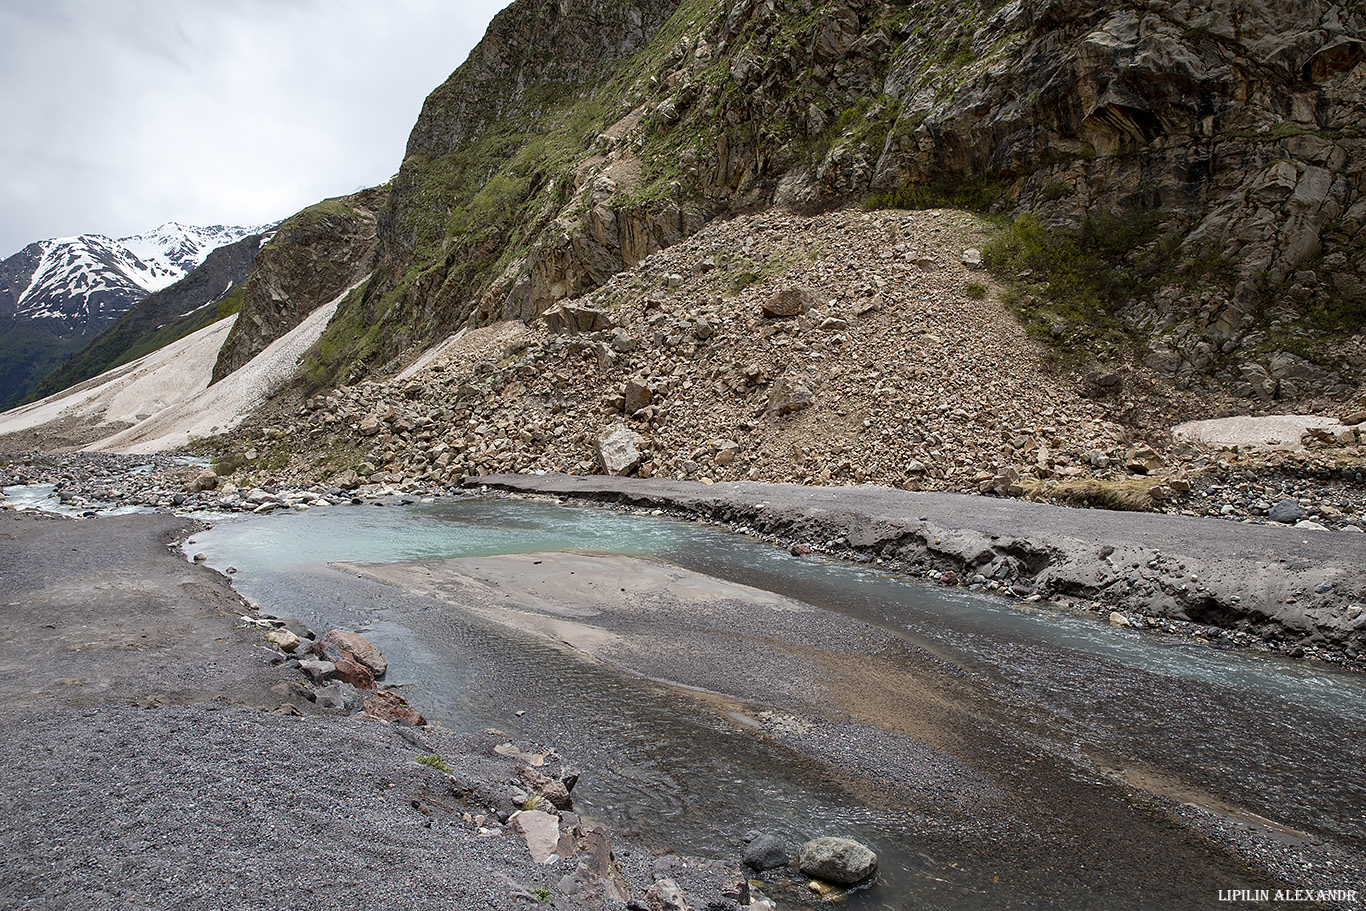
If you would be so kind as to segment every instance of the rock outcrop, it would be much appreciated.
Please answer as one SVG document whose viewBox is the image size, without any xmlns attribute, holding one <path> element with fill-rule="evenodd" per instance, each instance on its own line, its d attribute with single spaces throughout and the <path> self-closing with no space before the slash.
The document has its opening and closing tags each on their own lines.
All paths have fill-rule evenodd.
<svg viewBox="0 0 1366 911">
<path fill-rule="evenodd" d="M 1108 305 L 1145 350 L 1149 365 L 1184 382 L 1216 373 L 1247 396 L 1281 398 L 1346 388 L 1331 364 L 1283 362 L 1314 335 L 1300 323 L 1310 317 L 1338 332 L 1359 330 L 1366 307 L 1362 123 L 1366 108 L 1366 26 L 1359 8 L 1325 0 L 1170 2 L 1117 6 L 1093 0 L 1015 0 L 1004 5 L 892 4 L 844 0 L 817 9 L 796 0 L 728 0 L 712 8 L 650 0 L 625 5 L 521 0 L 500 14 L 467 62 L 427 99 L 379 226 L 379 268 L 370 286 L 338 315 L 324 374 L 335 376 L 359 357 L 379 366 L 460 326 L 534 317 L 602 286 L 614 275 L 693 234 L 717 214 L 774 204 L 812 208 L 871 195 L 884 204 L 944 203 L 1040 214 L 1048 226 L 1108 225 L 1115 232 L 1134 210 L 1152 214 L 1136 255 L 1160 252 L 1171 275 Z"/>
<path fill-rule="evenodd" d="M 328 303 L 367 274 L 374 247 L 376 213 L 387 197 L 385 190 L 365 190 L 349 196 L 325 201 L 302 211 L 282 224 L 270 242 L 257 254 L 256 267 L 245 284 L 239 317 L 222 348 L 213 373 L 214 383 L 236 370 L 295 327 L 318 307 Z"/>
</svg>

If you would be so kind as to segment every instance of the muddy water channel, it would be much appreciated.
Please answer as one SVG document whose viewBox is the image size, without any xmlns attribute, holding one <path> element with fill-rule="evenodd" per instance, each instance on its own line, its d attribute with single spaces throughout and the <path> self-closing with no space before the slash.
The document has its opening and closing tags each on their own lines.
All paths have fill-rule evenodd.
<svg viewBox="0 0 1366 911">
<path fill-rule="evenodd" d="M 1088 615 L 939 588 L 863 566 L 792 556 L 764 542 L 687 521 L 522 500 L 468 498 L 392 507 L 349 506 L 256 517 L 224 516 L 189 544 L 263 609 L 322 630 L 341 625 L 365 631 L 390 660 L 390 676 L 429 719 L 454 728 L 496 726 L 524 742 L 553 746 L 586 769 L 574 796 L 581 811 L 650 846 L 734 858 L 751 829 L 779 833 L 794 844 L 822 834 L 844 834 L 872 845 L 882 860 L 878 882 L 849 896 L 847 908 L 1211 907 L 1232 889 L 1360 889 L 1366 848 L 1366 680 L 1358 675 L 1109 626 Z M 766 888 L 788 908 L 816 902 L 776 881 Z M 535 624 L 504 622 L 509 601 Z M 557 592 L 579 607 L 557 614 Z"/>
</svg>

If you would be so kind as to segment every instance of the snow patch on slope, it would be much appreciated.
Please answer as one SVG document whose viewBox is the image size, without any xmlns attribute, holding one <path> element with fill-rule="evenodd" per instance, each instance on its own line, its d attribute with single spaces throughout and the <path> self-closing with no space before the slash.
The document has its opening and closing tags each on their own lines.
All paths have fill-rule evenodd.
<svg viewBox="0 0 1366 911">
<path fill-rule="evenodd" d="M 327 304 L 319 307 L 294 329 L 274 342 L 248 363 L 213 385 L 180 385 L 174 395 L 158 395 L 155 400 L 147 400 L 143 390 L 142 408 L 157 408 L 151 415 L 139 414 L 135 425 L 88 446 L 85 450 L 137 454 L 171 451 L 182 447 L 195 438 L 209 437 L 233 429 L 296 375 L 308 350 L 320 336 L 334 315 L 341 300 L 370 276 L 366 276 Z M 217 352 L 213 358 L 201 358 L 210 371 Z"/>
<path fill-rule="evenodd" d="M 74 425 L 103 427 L 108 436 L 85 447 L 87 451 L 142 453 L 176 450 L 194 438 L 211 436 L 231 430 L 297 375 L 304 356 L 326 327 L 346 295 L 368 279 L 368 275 L 326 304 L 316 309 L 299 326 L 270 345 L 254 359 L 211 386 L 212 368 L 237 315 L 224 319 L 130 363 L 34 403 L 0 414 L 0 436 L 26 430 Z"/>
</svg>

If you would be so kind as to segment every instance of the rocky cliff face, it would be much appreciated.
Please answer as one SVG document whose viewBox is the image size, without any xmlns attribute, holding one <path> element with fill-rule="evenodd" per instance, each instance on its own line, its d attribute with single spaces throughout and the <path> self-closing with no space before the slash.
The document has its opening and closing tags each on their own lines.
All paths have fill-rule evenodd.
<svg viewBox="0 0 1366 911">
<path fill-rule="evenodd" d="M 375 240 L 376 211 L 385 203 L 386 189 L 373 189 L 319 203 L 286 220 L 256 258 L 256 267 L 244 287 L 240 316 L 224 344 L 213 372 L 214 383 L 252 359 L 272 342 L 298 325 L 306 316 L 364 278 L 370 269 Z"/>
<path fill-rule="evenodd" d="M 1294 359 L 1303 386 L 1333 387 L 1339 379 L 1303 363 L 1317 335 L 1324 330 L 1358 331 L 1366 311 L 1363 176 L 1363 21 L 1360 10 L 1325 2 L 1105 3 L 1092 0 L 1021 0 L 993 9 L 969 5 L 934 15 L 937 4 L 883 5 L 851 0 L 795 16 L 790 3 L 739 0 L 697 40 L 690 67 L 663 75 L 651 113 L 658 129 L 695 136 L 719 128 L 716 145 L 693 143 L 698 165 L 690 174 L 707 197 L 808 204 L 923 186 L 953 202 L 966 187 L 989 187 L 997 212 L 1038 211 L 1049 224 L 1069 226 L 1144 209 L 1160 227 L 1147 242 L 1171 252 L 1181 281 L 1156 281 L 1150 294 L 1111 302 L 1158 368 L 1184 377 L 1221 368 L 1232 382 L 1258 375 L 1257 362 Z M 711 53 L 728 63 L 720 74 L 694 62 Z"/>
<path fill-rule="evenodd" d="M 337 374 L 359 359 L 380 367 L 411 346 L 426 343 L 473 317 L 477 322 L 510 310 L 530 319 L 557 297 L 593 288 L 624 266 L 622 255 L 591 267 L 589 277 L 577 258 L 560 256 L 567 213 L 579 184 L 574 170 L 586 147 L 612 119 L 612 79 L 634 80 L 622 70 L 647 50 L 674 8 L 674 0 L 646 0 L 629 3 L 531 1 L 515 3 L 498 15 L 466 63 L 428 98 L 413 132 L 388 205 L 380 217 L 376 276 L 360 299 L 347 303 L 323 348 L 320 375 Z M 648 253 L 682 237 L 678 215 L 641 214 L 649 226 L 635 246 Z"/>
<path fill-rule="evenodd" d="M 1275 361 L 1278 344 L 1304 350 L 1316 327 L 1359 330 L 1366 303 L 1361 277 L 1366 270 L 1363 121 L 1366 78 L 1362 10 L 1324 2 L 1247 2 L 1114 4 L 1076 1 L 1007 5 L 988 18 L 970 39 L 970 54 L 982 60 L 972 78 L 946 96 L 914 71 L 930 48 L 904 44 L 896 54 L 884 90 L 902 100 L 897 122 L 873 169 L 871 186 L 882 189 L 954 175 L 982 175 L 1002 182 L 1012 203 L 1076 225 L 1087 215 L 1141 207 L 1161 214 L 1166 241 L 1188 263 L 1225 266 L 1228 277 L 1193 294 L 1171 282 L 1149 297 L 1123 301 L 1124 319 L 1150 345 L 1149 362 L 1172 375 L 1191 375 L 1217 368 L 1231 355 L 1245 366 Z M 1307 384 L 1332 385 L 1330 377 L 1299 367 Z M 1258 370 L 1225 370 L 1236 382 Z"/>
<path fill-rule="evenodd" d="M 469 61 L 427 100 L 380 224 L 376 279 L 339 316 L 320 376 L 335 376 L 361 359 L 378 368 L 460 325 L 537 316 L 558 301 L 579 297 L 721 214 L 773 205 L 814 210 L 853 201 L 971 204 L 1011 216 L 1033 211 L 1049 230 L 1121 222 L 1138 212 L 1150 229 L 1133 236 L 1131 297 L 1104 300 L 1105 318 L 1119 320 L 1149 364 L 1186 384 L 1216 375 L 1245 394 L 1262 398 L 1347 389 L 1366 311 L 1366 172 L 1361 126 L 1366 85 L 1366 20 L 1359 5 L 1316 0 L 1108 3 L 1097 0 L 1016 0 L 1007 4 L 886 3 L 873 0 L 652 0 L 630 3 L 519 0 L 498 17 Z"/>
</svg>

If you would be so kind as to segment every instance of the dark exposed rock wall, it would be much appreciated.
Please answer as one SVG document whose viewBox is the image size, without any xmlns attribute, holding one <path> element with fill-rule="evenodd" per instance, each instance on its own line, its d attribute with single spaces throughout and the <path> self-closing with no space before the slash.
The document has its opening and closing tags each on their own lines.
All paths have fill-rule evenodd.
<svg viewBox="0 0 1366 911">
<path fill-rule="evenodd" d="M 278 229 L 273 239 L 257 254 L 256 267 L 244 287 L 243 301 L 237 322 L 226 339 L 213 372 L 214 383 L 248 362 L 275 340 L 292 330 L 314 309 L 328 303 L 365 276 L 369 269 L 375 243 L 375 214 L 387 197 L 383 189 L 372 189 L 317 204 L 285 221 Z"/>
<path fill-rule="evenodd" d="M 1256 330 L 1263 311 L 1292 293 L 1303 307 L 1366 300 L 1359 277 L 1365 272 L 1366 149 L 1361 128 L 1366 121 L 1366 26 L 1359 8 L 1319 1 L 1120 4 L 1072 0 L 1003 6 L 973 39 L 973 53 L 988 54 L 987 39 L 1007 42 L 996 61 L 946 99 L 908 94 L 912 83 L 902 75 L 915 67 L 906 44 L 896 56 L 886 87 L 903 98 L 898 122 L 875 167 L 872 187 L 886 188 L 945 175 L 983 175 L 1008 181 L 1016 202 L 1075 224 L 1087 214 L 1141 206 L 1163 210 L 1187 251 L 1205 250 L 1232 264 L 1237 276 L 1227 293 L 1184 299 L 1171 293 L 1156 301 L 1135 301 L 1129 323 L 1156 337 L 1151 362 L 1172 372 L 1209 369 L 1221 349 Z"/>
</svg>

